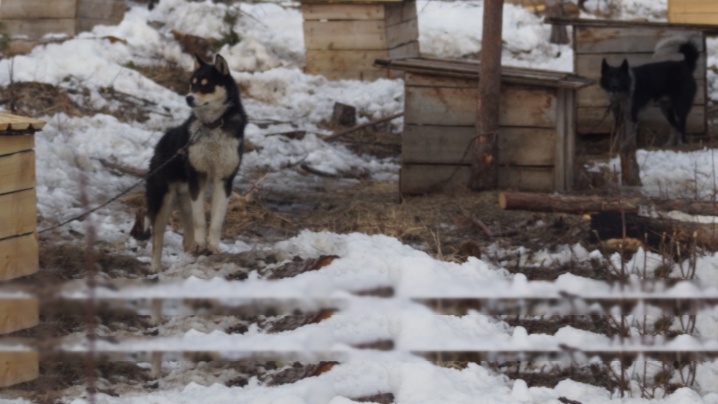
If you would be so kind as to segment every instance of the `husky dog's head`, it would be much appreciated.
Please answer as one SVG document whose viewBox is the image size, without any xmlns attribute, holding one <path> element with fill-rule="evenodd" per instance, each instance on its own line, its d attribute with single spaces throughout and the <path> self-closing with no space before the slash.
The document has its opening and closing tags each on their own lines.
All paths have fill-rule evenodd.
<svg viewBox="0 0 718 404">
<path fill-rule="evenodd" d="M 602 62 L 600 84 L 601 88 L 611 95 L 623 94 L 627 94 L 630 92 L 631 82 L 631 78 L 629 68 L 629 64 L 625 58 L 619 67 L 613 67 L 608 64 L 605 57 Z"/>
<path fill-rule="evenodd" d="M 236 91 L 236 85 L 230 74 L 226 60 L 220 55 L 216 55 L 214 64 L 205 63 L 198 55 L 195 55 L 195 68 L 190 81 L 190 91 L 186 98 L 188 105 L 193 108 L 193 112 L 198 119 L 203 122 L 208 123 L 218 120 L 231 104 Z"/>
</svg>

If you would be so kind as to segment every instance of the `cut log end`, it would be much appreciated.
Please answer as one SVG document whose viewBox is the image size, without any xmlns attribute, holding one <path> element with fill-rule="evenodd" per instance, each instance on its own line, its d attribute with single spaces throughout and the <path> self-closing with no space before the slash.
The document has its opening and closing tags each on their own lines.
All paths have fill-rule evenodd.
<svg viewBox="0 0 718 404">
<path fill-rule="evenodd" d="M 500 209 L 505 210 L 506 210 L 507 206 L 507 201 L 506 196 L 504 192 L 500 192 L 498 198 L 498 202 Z"/>
</svg>

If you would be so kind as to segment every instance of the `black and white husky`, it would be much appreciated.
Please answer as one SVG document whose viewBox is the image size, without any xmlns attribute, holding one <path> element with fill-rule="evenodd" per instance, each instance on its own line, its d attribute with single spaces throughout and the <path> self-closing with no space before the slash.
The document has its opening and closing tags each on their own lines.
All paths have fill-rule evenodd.
<svg viewBox="0 0 718 404">
<path fill-rule="evenodd" d="M 632 139 L 636 136 L 639 112 L 651 102 L 657 102 L 663 114 L 671 126 L 671 136 L 667 145 L 686 142 L 686 121 L 697 90 L 696 82 L 693 76 L 699 54 L 697 47 L 690 39 L 673 37 L 663 40 L 656 45 L 655 54 L 660 55 L 675 53 L 683 54 L 683 60 L 654 62 L 630 68 L 627 59 L 618 67 L 609 66 L 604 57 L 602 63 L 600 85 L 607 93 L 611 102 L 614 118 L 619 119 L 619 110 L 623 111 L 626 139 Z"/>
<path fill-rule="evenodd" d="M 231 192 L 233 181 L 239 169 L 242 157 L 243 139 L 247 118 L 240 99 L 238 87 L 232 77 L 225 59 L 217 54 L 214 64 L 205 63 L 199 56 L 195 55 L 195 69 L 191 77 L 190 91 L 185 100 L 192 109 L 192 115 L 180 126 L 168 130 L 156 145 L 154 155 L 151 160 L 146 185 L 147 212 L 141 230 L 133 229 L 133 235 L 140 239 L 148 239 L 152 232 L 152 272 L 160 270 L 165 228 L 174 203 L 179 206 L 184 233 L 183 246 L 186 253 L 201 254 L 219 252 L 220 235 Z M 211 185 L 212 190 L 211 199 L 211 213 L 208 232 L 205 217 L 205 190 Z"/>
</svg>

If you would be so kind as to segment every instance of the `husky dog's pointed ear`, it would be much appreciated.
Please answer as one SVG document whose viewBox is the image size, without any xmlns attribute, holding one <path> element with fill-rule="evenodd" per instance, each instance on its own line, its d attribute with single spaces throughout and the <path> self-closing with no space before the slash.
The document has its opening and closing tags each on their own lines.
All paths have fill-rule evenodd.
<svg viewBox="0 0 718 404">
<path fill-rule="evenodd" d="M 226 61 L 221 55 L 217 54 L 215 60 L 215 62 L 214 67 L 223 75 L 229 75 L 229 69 Z"/>
<path fill-rule="evenodd" d="M 196 53 L 192 56 L 194 56 L 194 70 L 198 70 L 203 66 L 207 64 L 202 60 L 202 59 L 199 54 Z"/>
<path fill-rule="evenodd" d="M 625 59 L 624 59 L 620 67 L 621 71 L 625 73 L 628 73 L 629 69 L 629 65 L 627 60 Z"/>
<path fill-rule="evenodd" d="M 607 62 L 605 58 L 603 58 L 601 68 L 601 72 L 602 74 L 606 72 L 610 67 Z"/>
</svg>

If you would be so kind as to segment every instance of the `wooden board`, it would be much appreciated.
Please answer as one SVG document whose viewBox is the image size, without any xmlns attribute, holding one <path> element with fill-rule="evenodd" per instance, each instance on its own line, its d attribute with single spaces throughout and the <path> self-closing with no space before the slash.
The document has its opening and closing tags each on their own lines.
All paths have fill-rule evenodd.
<svg viewBox="0 0 718 404">
<path fill-rule="evenodd" d="M 377 58 L 388 57 L 409 57 L 418 55 L 419 51 L 419 46 L 418 41 L 414 41 L 389 50 L 307 50 L 305 58 L 306 70 L 309 73 L 334 70 L 355 70 L 362 69 L 371 70 L 380 69 L 374 67 L 374 62 Z"/>
<path fill-rule="evenodd" d="M 406 21 L 417 20 L 418 17 L 416 3 L 414 0 L 406 1 L 400 3 L 386 4 L 386 21 L 388 26 L 392 26 Z"/>
<path fill-rule="evenodd" d="M 76 0 L 2 0 L 0 3 L 0 19 L 41 19 L 45 18 L 60 19 L 71 19 L 76 17 Z"/>
<path fill-rule="evenodd" d="M 21 151 L 32 150 L 34 147 L 34 135 L 4 135 L 0 131 L 0 156 L 16 153 Z"/>
<path fill-rule="evenodd" d="M 380 79 L 393 79 L 401 77 L 401 72 L 390 72 L 380 69 L 352 70 L 315 70 L 311 71 L 307 68 L 306 73 L 320 75 L 330 80 L 349 80 L 372 81 Z"/>
<path fill-rule="evenodd" d="M 359 20 L 384 20 L 387 26 L 394 25 L 417 18 L 416 4 L 413 0 L 400 3 L 370 3 L 366 4 L 356 3 L 335 3 L 319 4 L 313 3 L 300 5 L 304 21 Z"/>
<path fill-rule="evenodd" d="M 378 3 L 376 2 L 385 3 L 398 3 L 406 1 L 411 1 L 409 0 L 299 0 L 300 3 L 305 4 L 311 4 L 316 3 L 320 4 L 343 3 Z"/>
<path fill-rule="evenodd" d="M 696 38 L 695 43 L 700 52 L 704 52 L 703 32 L 695 30 L 685 30 L 636 27 L 601 27 L 579 26 L 574 28 L 575 43 L 574 47 L 576 54 L 589 53 L 653 53 L 657 42 L 665 37 L 682 36 Z"/>
<path fill-rule="evenodd" d="M 37 39 L 49 33 L 59 34 L 63 34 L 71 36 L 76 33 L 76 21 L 73 17 L 68 19 L 24 19 L 0 20 L 7 32 L 11 32 L 15 35 L 27 36 L 32 39 Z"/>
<path fill-rule="evenodd" d="M 668 14 L 674 13 L 712 14 L 718 14 L 718 3 L 714 0 L 668 0 Z"/>
<path fill-rule="evenodd" d="M 349 3 L 310 3 L 301 5 L 301 10 L 304 21 L 323 20 L 383 20 L 386 16 L 386 5 L 378 3 L 369 4 Z"/>
<path fill-rule="evenodd" d="M 31 297 L 27 298 L 12 298 L 8 299 L 0 298 L 0 334 L 7 334 L 15 331 L 29 328 L 39 324 L 39 306 L 37 298 Z"/>
<path fill-rule="evenodd" d="M 477 107 L 477 88 L 422 87 L 405 86 L 405 124 L 460 126 L 471 126 L 475 124 Z M 555 89 L 544 89 L 536 87 L 507 85 L 502 86 L 499 125 L 504 126 L 533 127 L 556 128 L 556 97 Z"/>
<path fill-rule="evenodd" d="M 451 59 L 422 56 L 422 57 L 403 59 L 381 59 L 376 61 L 378 65 L 402 71 L 419 76 L 444 78 L 449 79 L 462 79 L 475 81 L 479 75 L 479 64 L 477 60 Z M 592 84 L 592 80 L 581 77 L 572 73 L 504 66 L 501 70 L 502 83 L 517 85 L 524 85 L 551 88 L 560 88 L 577 89 Z"/>
<path fill-rule="evenodd" d="M 113 0 L 77 0 L 77 11 L 76 18 L 81 19 L 98 20 L 112 22 L 116 23 L 121 21 L 124 15 L 125 10 L 127 6 L 124 2 Z"/>
<path fill-rule="evenodd" d="M 439 192 L 445 192 L 458 189 L 466 188 L 470 177 L 470 165 L 441 165 L 419 164 L 407 164 L 402 166 L 400 173 L 400 193 L 405 194 L 421 194 Z M 499 188 L 519 189 L 529 191 L 554 191 L 554 170 L 550 167 L 499 167 L 498 171 L 499 181 Z"/>
<path fill-rule="evenodd" d="M 14 279 L 23 276 L 34 274 L 39 270 L 39 254 L 37 236 L 35 232 L 21 236 L 0 239 L 0 280 Z"/>
<path fill-rule="evenodd" d="M 0 387 L 5 387 L 24 382 L 33 380 L 39 377 L 39 356 L 37 351 L 0 351 Z"/>
<path fill-rule="evenodd" d="M 701 24 L 711 24 L 718 25 L 718 12 L 708 13 L 689 13 L 673 12 L 668 14 L 668 18 L 670 22 L 682 23 Z"/>
<path fill-rule="evenodd" d="M 37 222 L 36 213 L 36 194 L 34 189 L 31 189 L 8 194 L 0 195 L 0 221 L 3 225 L 0 228 L 0 239 L 13 236 L 29 234 L 35 231 Z"/>
<path fill-rule="evenodd" d="M 471 145 L 476 133 L 474 127 L 454 127 L 421 125 L 405 125 L 402 137 L 402 164 L 470 164 L 473 156 L 467 149 Z M 498 139 L 498 161 L 500 165 L 543 166 L 553 166 L 556 148 L 556 139 L 554 130 L 541 128 L 529 128 L 501 127 Z"/>
<path fill-rule="evenodd" d="M 610 115 L 601 121 L 606 111 L 606 107 L 578 107 L 577 112 L 578 125 L 577 132 L 582 135 L 593 134 L 610 133 L 613 123 L 613 117 Z M 651 130 L 657 133 L 670 133 L 670 127 L 668 123 L 658 107 L 649 106 L 639 114 L 639 126 L 648 124 Z M 696 134 L 703 134 L 706 130 L 705 124 L 706 120 L 705 109 L 703 106 L 694 106 L 689 113 L 686 130 L 687 133 Z"/>
<path fill-rule="evenodd" d="M 393 48 L 418 39 L 418 20 L 412 20 L 389 26 L 383 20 L 331 21 L 304 21 L 303 25 L 305 48 L 316 50 L 380 50 Z"/>
<path fill-rule="evenodd" d="M 34 151 L 25 151 L 5 156 L 0 156 L 0 194 L 23 190 L 35 188 L 35 155 Z"/>
</svg>

